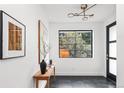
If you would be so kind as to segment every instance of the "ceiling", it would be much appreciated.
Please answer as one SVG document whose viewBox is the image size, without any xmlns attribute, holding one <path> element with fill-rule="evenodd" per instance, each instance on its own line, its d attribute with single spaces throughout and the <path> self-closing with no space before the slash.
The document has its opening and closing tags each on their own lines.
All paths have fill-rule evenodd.
<svg viewBox="0 0 124 93">
<path fill-rule="evenodd" d="M 74 17 L 70 18 L 66 15 L 69 13 L 77 13 L 81 12 L 80 5 L 82 4 L 43 4 L 42 7 L 45 13 L 48 18 L 49 21 L 52 22 L 83 22 L 82 18 L 81 16 L 77 17 Z M 88 21 L 93 22 L 100 22 L 98 21 L 102 22 L 114 16 L 116 16 L 116 5 L 114 4 L 97 4 L 97 5 L 87 11 L 86 14 L 92 14 L 93 12 L 94 16 L 88 19 Z"/>
</svg>

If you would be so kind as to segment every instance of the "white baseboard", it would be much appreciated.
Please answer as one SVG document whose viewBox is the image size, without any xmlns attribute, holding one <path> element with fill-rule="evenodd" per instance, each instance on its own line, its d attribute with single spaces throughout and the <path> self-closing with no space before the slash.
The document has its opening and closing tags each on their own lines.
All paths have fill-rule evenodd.
<svg viewBox="0 0 124 93">
<path fill-rule="evenodd" d="M 79 72 L 75 72 L 73 73 L 67 72 L 60 72 L 55 74 L 57 75 L 55 76 L 106 76 L 102 73 L 87 73 L 81 72 L 83 73 Z"/>
</svg>

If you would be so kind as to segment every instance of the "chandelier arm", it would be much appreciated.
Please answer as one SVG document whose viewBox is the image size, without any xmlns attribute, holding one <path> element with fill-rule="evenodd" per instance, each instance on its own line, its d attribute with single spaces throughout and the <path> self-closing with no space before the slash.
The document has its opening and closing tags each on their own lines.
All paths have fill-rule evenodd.
<svg viewBox="0 0 124 93">
<path fill-rule="evenodd" d="M 96 5 L 96 4 L 93 5 L 83 11 L 79 13 L 79 15 L 85 12 Z"/>
<path fill-rule="evenodd" d="M 85 9 L 83 11 L 85 17 L 86 13 L 85 15 Z M 80 15 L 80 14 L 79 13 L 79 15 Z"/>
<path fill-rule="evenodd" d="M 92 14 L 90 15 L 77 15 L 80 16 L 92 16 Z"/>
</svg>

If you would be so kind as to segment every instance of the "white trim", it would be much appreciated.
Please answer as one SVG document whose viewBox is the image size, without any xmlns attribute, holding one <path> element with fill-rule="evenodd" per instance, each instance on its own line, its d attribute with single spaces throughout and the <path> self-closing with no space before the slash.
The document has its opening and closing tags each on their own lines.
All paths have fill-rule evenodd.
<svg viewBox="0 0 124 93">
<path fill-rule="evenodd" d="M 105 76 L 104 73 L 96 73 L 90 72 L 92 73 L 87 73 L 81 72 L 83 73 L 79 72 L 75 72 L 73 73 L 67 72 L 56 72 L 57 77 L 58 76 L 60 75 L 69 76 Z"/>
</svg>

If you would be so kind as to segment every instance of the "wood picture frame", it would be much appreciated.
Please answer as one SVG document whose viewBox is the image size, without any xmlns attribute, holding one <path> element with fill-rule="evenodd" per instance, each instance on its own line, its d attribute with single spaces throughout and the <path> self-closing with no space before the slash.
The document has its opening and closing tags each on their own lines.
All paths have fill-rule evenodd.
<svg viewBox="0 0 124 93">
<path fill-rule="evenodd" d="M 0 59 L 6 59 L 13 58 L 22 57 L 26 55 L 26 26 L 11 16 L 5 12 L 1 10 L 0 11 Z"/>
<path fill-rule="evenodd" d="M 44 58 L 44 41 L 43 43 L 44 40 L 43 33 L 44 35 L 43 26 L 41 22 L 41 20 L 38 20 L 38 63 L 39 65 Z"/>
<path fill-rule="evenodd" d="M 40 64 L 40 28 L 41 30 L 40 24 L 40 20 L 38 20 L 38 64 Z"/>
<path fill-rule="evenodd" d="M 48 64 L 49 62 L 49 44 L 48 39 L 49 41 L 48 34 L 48 30 L 41 20 L 38 20 L 38 64 L 39 64 L 43 61 L 41 60 L 45 60 Z"/>
</svg>

